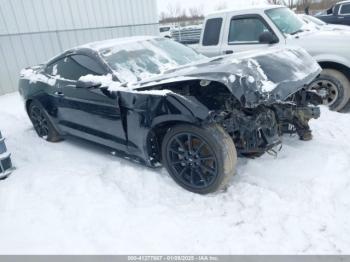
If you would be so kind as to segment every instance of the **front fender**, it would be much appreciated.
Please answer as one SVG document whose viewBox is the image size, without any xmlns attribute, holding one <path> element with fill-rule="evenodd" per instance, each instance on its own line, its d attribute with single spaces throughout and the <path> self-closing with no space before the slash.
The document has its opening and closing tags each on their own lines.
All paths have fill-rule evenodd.
<svg viewBox="0 0 350 262">
<path fill-rule="evenodd" d="M 173 93 L 169 93 L 166 95 L 158 95 L 150 93 L 134 92 L 122 92 L 118 92 L 118 97 L 122 121 L 126 139 L 133 144 L 137 145 L 137 147 L 129 147 L 128 150 L 130 154 L 134 155 L 146 160 L 147 164 L 150 164 L 150 158 L 148 150 L 147 151 L 149 133 L 155 128 L 160 125 L 169 122 L 184 122 L 197 125 L 209 115 L 210 110 L 199 102 L 196 98 L 192 97 L 183 96 Z"/>
<path fill-rule="evenodd" d="M 350 60 L 345 58 L 345 57 L 339 55 L 333 54 L 321 54 L 313 56 L 318 63 L 327 62 L 337 63 L 345 66 L 350 69 Z"/>
</svg>

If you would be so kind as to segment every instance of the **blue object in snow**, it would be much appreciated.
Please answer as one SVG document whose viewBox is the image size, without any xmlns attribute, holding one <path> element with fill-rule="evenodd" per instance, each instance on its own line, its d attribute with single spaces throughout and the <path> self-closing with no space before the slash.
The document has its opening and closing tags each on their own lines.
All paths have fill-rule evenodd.
<svg viewBox="0 0 350 262">
<path fill-rule="evenodd" d="M 6 178 L 11 172 L 13 168 L 12 166 L 11 157 L 10 159 L 11 154 L 8 152 L 5 144 L 5 140 L 2 136 L 1 131 L 0 132 L 0 179 Z"/>
</svg>

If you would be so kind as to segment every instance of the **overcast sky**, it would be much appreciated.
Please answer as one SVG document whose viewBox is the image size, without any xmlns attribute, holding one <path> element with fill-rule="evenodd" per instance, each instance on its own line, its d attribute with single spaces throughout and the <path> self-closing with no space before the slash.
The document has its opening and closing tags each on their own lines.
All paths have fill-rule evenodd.
<svg viewBox="0 0 350 262">
<path fill-rule="evenodd" d="M 205 13 L 216 10 L 218 6 L 222 6 L 226 4 L 227 8 L 234 8 L 248 6 L 254 4 L 258 4 L 265 3 L 265 1 L 263 0 L 157 0 L 158 2 L 158 9 L 159 13 L 163 11 L 167 12 L 167 7 L 170 5 L 175 5 L 179 4 L 182 8 L 186 8 L 187 9 L 191 7 L 201 7 L 204 13 Z"/>
</svg>

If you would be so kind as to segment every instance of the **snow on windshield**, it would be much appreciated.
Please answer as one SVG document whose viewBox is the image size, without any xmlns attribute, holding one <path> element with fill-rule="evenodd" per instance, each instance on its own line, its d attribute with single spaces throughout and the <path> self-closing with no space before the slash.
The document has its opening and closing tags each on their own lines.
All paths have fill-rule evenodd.
<svg viewBox="0 0 350 262">
<path fill-rule="evenodd" d="M 128 82 L 130 83 L 140 81 L 163 73 L 166 71 L 175 67 L 182 66 L 204 58 L 204 56 L 199 54 L 192 49 L 184 46 L 171 40 L 158 38 L 132 42 L 125 45 L 116 43 L 115 46 L 106 48 L 99 51 L 101 56 L 114 71 L 116 75 L 121 82 Z"/>
<path fill-rule="evenodd" d="M 285 34 L 294 34 L 300 31 L 301 30 L 303 30 L 306 24 L 292 11 L 288 8 L 282 7 L 280 8 L 274 8 L 264 11 L 267 15 L 273 22 L 278 28 L 279 30 Z"/>
</svg>

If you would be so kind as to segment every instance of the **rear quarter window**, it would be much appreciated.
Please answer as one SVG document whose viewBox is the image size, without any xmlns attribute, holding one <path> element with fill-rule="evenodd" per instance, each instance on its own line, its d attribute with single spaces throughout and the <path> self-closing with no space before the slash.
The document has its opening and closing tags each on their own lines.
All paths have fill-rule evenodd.
<svg viewBox="0 0 350 262">
<path fill-rule="evenodd" d="M 350 3 L 348 4 L 344 4 L 342 5 L 340 10 L 340 14 L 345 14 L 350 15 Z"/>
<path fill-rule="evenodd" d="M 223 19 L 221 18 L 210 18 L 212 19 L 208 19 L 205 26 L 203 38 L 203 46 L 214 46 L 218 45 L 222 24 Z"/>
</svg>

